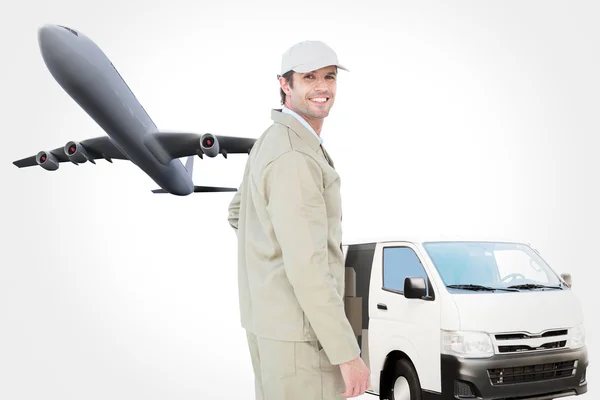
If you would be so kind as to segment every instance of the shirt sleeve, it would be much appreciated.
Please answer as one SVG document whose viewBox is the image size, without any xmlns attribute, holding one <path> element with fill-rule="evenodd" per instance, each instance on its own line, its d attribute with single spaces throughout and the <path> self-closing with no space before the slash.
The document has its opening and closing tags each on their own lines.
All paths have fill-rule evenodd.
<svg viewBox="0 0 600 400">
<path fill-rule="evenodd" d="M 241 200 L 241 195 L 242 185 L 241 183 L 237 191 L 230 202 L 228 208 L 228 221 L 229 225 L 233 228 L 237 235 L 239 219 L 239 215 Z"/>
<path fill-rule="evenodd" d="M 343 299 L 336 289 L 336 281 L 330 270 L 328 256 L 328 217 L 322 190 L 322 172 L 317 163 L 308 156 L 296 151 L 289 151 L 270 163 L 265 170 L 265 192 L 268 210 L 276 237 L 281 247 L 286 273 L 300 305 L 308 319 L 331 363 L 338 364 L 355 359 L 360 353 L 358 342 L 346 315 Z"/>
<path fill-rule="evenodd" d="M 234 230 L 237 236 L 238 231 L 239 223 L 240 210 L 242 197 L 242 189 L 244 186 L 245 180 L 248 179 L 248 173 L 250 165 L 248 160 L 246 164 L 242 180 L 236 192 L 230 202 L 228 206 L 228 223 Z"/>
</svg>

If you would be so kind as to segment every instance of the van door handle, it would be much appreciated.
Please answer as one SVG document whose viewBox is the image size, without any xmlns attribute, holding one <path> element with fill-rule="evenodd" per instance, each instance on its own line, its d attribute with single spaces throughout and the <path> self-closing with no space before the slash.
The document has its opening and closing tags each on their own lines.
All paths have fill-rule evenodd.
<svg viewBox="0 0 600 400">
<path fill-rule="evenodd" d="M 378 309 L 387 310 L 387 305 L 386 305 L 382 303 L 378 303 L 377 306 Z"/>
</svg>

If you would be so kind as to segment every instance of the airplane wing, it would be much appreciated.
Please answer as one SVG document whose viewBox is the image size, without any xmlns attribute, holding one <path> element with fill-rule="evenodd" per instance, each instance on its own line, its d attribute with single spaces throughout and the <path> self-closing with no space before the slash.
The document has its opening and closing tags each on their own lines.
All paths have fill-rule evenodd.
<svg viewBox="0 0 600 400">
<path fill-rule="evenodd" d="M 257 139 L 251 138 L 217 135 L 207 133 L 203 134 L 180 132 L 169 132 L 161 131 L 152 134 L 154 137 L 169 154 L 173 158 L 180 158 L 188 156 L 197 155 L 201 157 L 205 154 L 210 157 L 214 157 L 221 153 L 225 158 L 228 154 L 245 153 L 249 153 L 254 144 Z"/>
<path fill-rule="evenodd" d="M 49 151 L 42 151 L 37 154 L 13 162 L 14 165 L 20 168 L 40 165 L 47 169 L 53 170 L 58 169 L 58 163 L 71 162 L 78 164 L 87 161 L 93 162 L 98 159 L 104 159 L 110 162 L 114 159 L 130 160 L 129 158 L 119 150 L 108 136 L 104 136 L 84 140 L 80 142 L 69 141 L 64 147 L 59 147 Z M 64 152 L 69 151 L 70 157 Z"/>
</svg>

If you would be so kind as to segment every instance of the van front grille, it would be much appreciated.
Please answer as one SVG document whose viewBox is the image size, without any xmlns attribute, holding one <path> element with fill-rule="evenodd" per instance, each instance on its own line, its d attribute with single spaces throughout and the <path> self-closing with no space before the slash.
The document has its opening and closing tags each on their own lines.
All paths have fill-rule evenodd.
<svg viewBox="0 0 600 400">
<path fill-rule="evenodd" d="M 545 332 L 540 335 L 534 335 L 526 333 L 514 333 L 496 334 L 495 336 L 496 340 L 518 340 L 535 338 L 544 337 L 550 337 L 568 335 L 568 329 L 561 329 L 559 330 L 554 330 Z"/>
<path fill-rule="evenodd" d="M 515 332 L 499 333 L 494 335 L 494 344 L 498 353 L 501 354 L 540 351 L 545 351 L 564 348 L 566 346 L 568 337 L 568 329 L 556 329 L 537 334 L 533 334 L 525 332 Z"/>
<path fill-rule="evenodd" d="M 575 372 L 577 363 L 574 359 L 573 361 L 558 362 L 515 367 L 488 369 L 488 373 L 491 384 L 496 386 L 501 385 L 506 385 L 529 382 L 537 382 L 557 379 L 571 377 Z"/>
<path fill-rule="evenodd" d="M 541 346 L 534 347 L 526 345 L 502 345 L 498 346 L 499 353 L 507 353 L 527 351 L 540 350 L 544 350 L 562 348 L 566 346 L 566 340 L 561 341 L 551 342 L 542 344 Z"/>
</svg>

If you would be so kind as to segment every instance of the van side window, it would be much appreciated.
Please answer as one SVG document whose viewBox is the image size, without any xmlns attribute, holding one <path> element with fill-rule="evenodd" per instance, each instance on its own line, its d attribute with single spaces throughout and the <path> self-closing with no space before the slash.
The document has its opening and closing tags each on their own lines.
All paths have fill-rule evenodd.
<svg viewBox="0 0 600 400">
<path fill-rule="evenodd" d="M 417 255 L 411 248 L 405 247 L 387 247 L 383 249 L 383 288 L 401 292 L 404 292 L 404 286 L 405 278 L 410 277 L 423 277 L 428 284 L 428 277 Z M 429 296 L 429 286 L 427 283 L 427 291 Z"/>
</svg>

